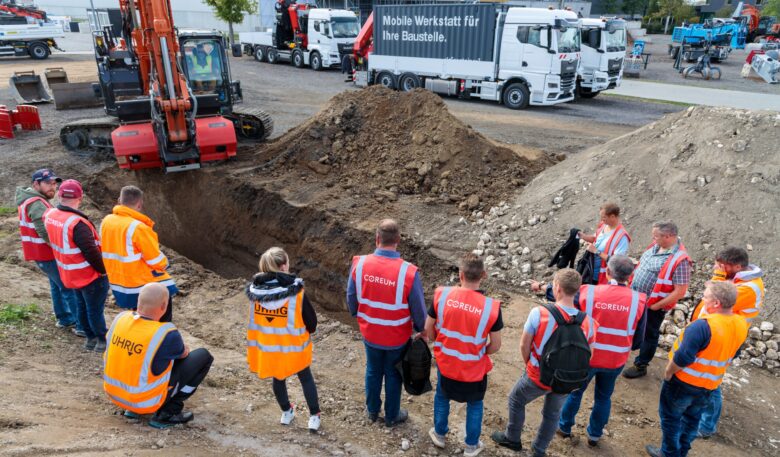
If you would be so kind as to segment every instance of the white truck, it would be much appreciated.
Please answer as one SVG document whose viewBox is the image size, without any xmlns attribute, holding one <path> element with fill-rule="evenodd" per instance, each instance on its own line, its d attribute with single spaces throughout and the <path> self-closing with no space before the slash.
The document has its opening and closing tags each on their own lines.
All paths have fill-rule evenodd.
<svg viewBox="0 0 780 457">
<path fill-rule="evenodd" d="M 601 91 L 619 87 L 623 77 L 623 65 L 627 43 L 625 21 L 616 19 L 582 19 L 581 36 L 581 60 L 578 72 L 578 95 L 583 98 L 593 98 Z"/>
<path fill-rule="evenodd" d="M 575 13 L 564 10 L 512 7 L 502 5 L 476 4 L 376 5 L 372 16 L 361 31 L 356 48 L 357 57 L 365 55 L 367 59 L 358 59 L 358 68 L 353 77 L 357 85 L 381 84 L 387 87 L 407 91 L 421 86 L 436 93 L 501 102 L 511 109 L 520 109 L 532 105 L 552 105 L 573 100 L 580 54 L 580 22 Z M 364 42 L 374 48 L 362 55 L 360 49 Z"/>
<path fill-rule="evenodd" d="M 0 56 L 29 56 L 33 59 L 39 60 L 46 59 L 51 53 L 51 48 L 59 49 L 54 38 L 60 38 L 65 36 L 61 25 L 29 17 L 9 14 L 0 14 Z"/>
<path fill-rule="evenodd" d="M 277 23 L 272 32 L 249 32 L 239 33 L 239 40 L 245 54 L 252 55 L 259 61 L 274 64 L 280 61 L 287 61 L 299 68 L 309 66 L 316 71 L 327 68 L 340 66 L 343 56 L 351 54 L 354 41 L 360 29 L 358 18 L 353 11 L 335 9 L 313 8 L 306 4 L 293 4 L 285 8 L 283 4 L 277 12 Z"/>
</svg>

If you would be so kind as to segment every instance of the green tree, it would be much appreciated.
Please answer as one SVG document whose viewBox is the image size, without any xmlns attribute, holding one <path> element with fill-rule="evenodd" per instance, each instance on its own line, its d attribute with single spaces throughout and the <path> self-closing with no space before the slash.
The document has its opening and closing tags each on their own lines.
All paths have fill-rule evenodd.
<svg viewBox="0 0 780 457">
<path fill-rule="evenodd" d="M 228 23 L 229 33 L 229 40 L 231 47 L 234 42 L 233 24 L 243 22 L 245 14 L 253 14 L 257 12 L 258 5 L 256 0 L 203 0 L 204 3 L 212 8 L 217 18 Z"/>
<path fill-rule="evenodd" d="M 637 13 L 644 13 L 648 6 L 648 0 L 623 0 L 622 7 L 622 11 L 631 17 L 633 17 Z"/>
<path fill-rule="evenodd" d="M 780 16 L 780 0 L 767 0 L 764 5 L 762 12 L 762 16 Z"/>
<path fill-rule="evenodd" d="M 613 13 L 617 12 L 618 8 L 618 1 L 616 0 L 604 0 L 602 4 L 603 9 L 604 13 Z"/>
</svg>

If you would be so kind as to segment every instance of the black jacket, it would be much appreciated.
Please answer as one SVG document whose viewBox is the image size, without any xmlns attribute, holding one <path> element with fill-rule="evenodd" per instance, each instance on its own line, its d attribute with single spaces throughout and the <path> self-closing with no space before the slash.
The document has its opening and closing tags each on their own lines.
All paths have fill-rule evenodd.
<svg viewBox="0 0 780 457">
<path fill-rule="evenodd" d="M 303 288 L 303 280 L 294 275 L 281 272 L 273 273 L 259 273 L 254 276 L 251 283 L 247 285 L 245 291 L 247 296 L 252 302 L 259 301 L 264 301 L 277 300 L 298 294 Z M 317 323 L 317 316 L 313 307 L 304 292 L 303 298 L 302 317 L 305 326 L 308 332 L 312 334 L 316 331 Z M 265 294 L 261 292 L 277 288 L 282 288 L 279 292 L 272 294 Z"/>
<path fill-rule="evenodd" d="M 430 374 L 432 363 L 432 356 L 427 344 L 421 339 L 410 339 L 405 347 L 402 359 L 396 367 L 402 375 L 405 390 L 411 395 L 421 395 L 432 390 L 432 386 L 430 380 Z"/>
<path fill-rule="evenodd" d="M 598 281 L 594 281 L 595 255 L 589 251 L 585 251 L 583 255 L 577 263 L 576 269 L 580 274 L 582 278 L 582 285 L 596 284 Z"/>
<path fill-rule="evenodd" d="M 579 250 L 580 245 L 578 236 L 579 228 L 572 228 L 570 231 L 569 237 L 560 249 L 553 256 L 548 266 L 551 267 L 556 264 L 559 269 L 564 268 L 572 268 L 575 262 L 576 256 Z"/>
</svg>

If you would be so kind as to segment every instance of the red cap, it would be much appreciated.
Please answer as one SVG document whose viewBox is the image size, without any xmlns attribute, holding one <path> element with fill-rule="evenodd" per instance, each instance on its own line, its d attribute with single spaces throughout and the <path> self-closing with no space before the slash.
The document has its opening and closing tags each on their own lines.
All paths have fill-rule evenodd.
<svg viewBox="0 0 780 457">
<path fill-rule="evenodd" d="M 61 198 L 72 199 L 77 199 L 83 197 L 83 190 L 81 185 L 78 181 L 71 179 L 62 182 L 59 188 L 58 196 Z"/>
</svg>

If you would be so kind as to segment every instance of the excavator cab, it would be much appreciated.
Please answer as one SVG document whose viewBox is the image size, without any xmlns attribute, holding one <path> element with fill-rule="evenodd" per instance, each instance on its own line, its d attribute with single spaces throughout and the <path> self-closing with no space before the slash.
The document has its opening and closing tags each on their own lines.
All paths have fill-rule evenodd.
<svg viewBox="0 0 780 457">
<path fill-rule="evenodd" d="M 231 80 L 224 39 L 221 35 L 215 35 L 211 32 L 196 32 L 184 31 L 179 33 L 180 63 L 188 81 L 192 95 L 197 100 L 198 114 L 229 114 L 231 108 L 234 103 L 241 102 L 240 82 Z"/>
</svg>

